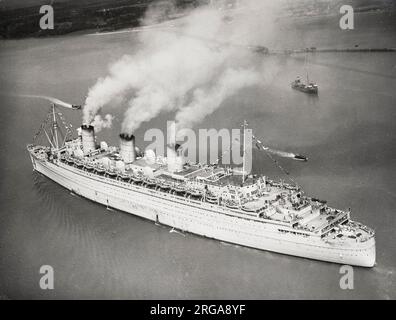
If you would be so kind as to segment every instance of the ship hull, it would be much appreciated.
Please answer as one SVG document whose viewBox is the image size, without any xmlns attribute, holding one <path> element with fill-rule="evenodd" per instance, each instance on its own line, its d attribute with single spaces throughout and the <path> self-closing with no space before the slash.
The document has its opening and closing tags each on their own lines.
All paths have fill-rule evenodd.
<svg viewBox="0 0 396 320">
<path fill-rule="evenodd" d="M 299 91 L 310 94 L 315 95 L 319 94 L 318 93 L 318 88 L 310 88 L 304 85 L 303 86 L 299 85 L 292 85 L 292 88 Z"/>
<path fill-rule="evenodd" d="M 56 163 L 37 159 L 31 154 L 31 158 L 34 169 L 71 191 L 95 202 L 153 221 L 184 231 L 206 237 L 253 248 L 322 261 L 368 267 L 372 267 L 375 262 L 375 242 L 374 238 L 353 247 L 343 247 L 327 244 L 317 236 L 306 237 L 294 235 L 290 233 L 285 234 L 279 231 L 283 227 L 275 224 L 236 216 L 237 214 L 230 214 L 230 209 L 211 204 L 166 193 L 90 173 L 60 162 Z"/>
</svg>

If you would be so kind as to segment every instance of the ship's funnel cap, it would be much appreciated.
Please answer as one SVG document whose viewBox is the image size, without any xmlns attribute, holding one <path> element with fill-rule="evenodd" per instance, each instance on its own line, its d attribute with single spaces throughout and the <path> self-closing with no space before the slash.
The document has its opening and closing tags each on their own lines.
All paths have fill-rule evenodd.
<svg viewBox="0 0 396 320">
<path fill-rule="evenodd" d="M 182 146 L 178 143 L 175 144 L 171 143 L 169 144 L 167 144 L 167 149 L 171 150 L 172 151 L 178 151 L 181 147 Z"/>
<path fill-rule="evenodd" d="M 94 127 L 92 125 L 84 124 L 81 126 L 82 131 L 83 130 L 90 131 L 94 131 Z"/>
<path fill-rule="evenodd" d="M 119 136 L 121 140 L 131 141 L 135 139 L 133 138 L 135 138 L 133 134 L 131 134 L 121 133 Z"/>
</svg>

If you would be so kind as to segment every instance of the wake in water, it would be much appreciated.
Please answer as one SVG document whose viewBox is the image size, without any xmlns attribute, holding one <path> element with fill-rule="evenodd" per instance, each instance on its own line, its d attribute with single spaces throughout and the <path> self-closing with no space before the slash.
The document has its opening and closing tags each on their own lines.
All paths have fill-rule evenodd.
<svg viewBox="0 0 396 320">
<path fill-rule="evenodd" d="M 175 233 L 183 236 L 184 238 L 186 235 L 184 233 L 179 231 L 174 228 L 173 228 L 168 232 L 171 233 Z"/>
<path fill-rule="evenodd" d="M 277 155 L 281 157 L 288 158 L 294 158 L 297 156 L 293 153 L 291 153 L 277 150 L 269 148 L 265 149 L 265 150 L 273 154 Z"/>
</svg>

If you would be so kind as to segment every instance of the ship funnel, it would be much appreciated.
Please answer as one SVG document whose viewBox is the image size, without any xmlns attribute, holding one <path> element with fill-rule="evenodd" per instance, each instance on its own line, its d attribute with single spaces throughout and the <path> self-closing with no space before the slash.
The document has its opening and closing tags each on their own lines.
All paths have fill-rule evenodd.
<svg viewBox="0 0 396 320">
<path fill-rule="evenodd" d="M 174 145 L 172 144 L 167 146 L 167 161 L 168 171 L 172 173 L 174 172 L 181 171 L 183 170 L 184 160 L 182 149 L 180 145 L 178 144 Z"/>
<path fill-rule="evenodd" d="M 81 128 L 81 132 L 82 146 L 84 155 L 88 154 L 96 149 L 95 139 L 94 128 L 92 125 L 82 125 Z"/>
<path fill-rule="evenodd" d="M 124 134 L 123 133 L 119 135 L 120 137 L 120 155 L 123 160 L 126 164 L 135 161 L 136 157 L 135 143 L 135 139 L 134 135 Z"/>
</svg>

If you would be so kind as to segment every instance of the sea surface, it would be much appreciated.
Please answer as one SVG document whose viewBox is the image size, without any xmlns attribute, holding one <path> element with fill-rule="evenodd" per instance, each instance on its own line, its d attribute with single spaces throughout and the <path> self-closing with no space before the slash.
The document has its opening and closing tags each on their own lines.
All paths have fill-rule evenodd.
<svg viewBox="0 0 396 320">
<path fill-rule="evenodd" d="M 170 229 L 118 211 L 109 211 L 105 207 L 79 197 L 33 171 L 26 149 L 49 109 L 48 102 L 17 96 L 21 94 L 40 94 L 53 96 L 75 104 L 82 103 L 89 87 L 93 85 L 98 77 L 106 75 L 108 65 L 123 55 L 138 50 L 140 44 L 136 32 L 107 35 L 74 35 L 54 38 L 0 41 L 0 176 L 0 297 L 4 299 L 201 299 L 296 299 L 396 299 L 396 293 L 396 72 L 396 53 L 317 53 L 309 57 L 309 74 L 321 87 L 317 98 L 290 89 L 290 82 L 304 70 L 304 57 L 257 56 L 257 65 L 270 79 L 265 86 L 244 90 L 227 100 L 222 107 L 200 124 L 202 128 L 238 128 L 243 119 L 247 119 L 257 136 L 271 147 L 306 155 L 310 159 L 306 163 L 283 159 L 277 160 L 310 195 L 327 200 L 330 205 L 341 209 L 352 208 L 352 218 L 376 229 L 377 265 L 370 269 L 354 267 L 354 290 L 341 290 L 339 283 L 341 277 L 339 265 L 250 249 L 188 234 L 170 233 Z M 327 47 L 341 46 L 333 35 L 340 30 L 330 31 L 328 37 L 319 32 L 331 29 L 327 20 L 297 28 L 295 36 L 290 34 L 276 43 L 278 47 L 308 46 Z M 395 28 L 374 27 L 367 32 L 358 30 L 342 37 L 342 46 L 351 47 L 358 42 L 366 46 L 396 46 Z M 254 171 L 276 178 L 288 179 L 264 154 L 254 152 Z M 165 128 L 165 120 L 171 120 L 174 114 L 163 114 L 142 126 L 136 133 L 138 145 L 144 147 L 144 131 L 152 127 Z M 41 290 L 39 269 L 43 265 L 53 266 L 55 275 L 54 290 Z M 99 134 L 99 138 L 116 145 L 123 112 L 115 110 L 116 119 L 114 127 Z M 64 110 L 63 114 L 76 128 L 81 122 L 80 111 Z"/>
</svg>

